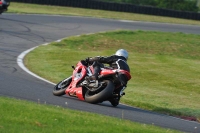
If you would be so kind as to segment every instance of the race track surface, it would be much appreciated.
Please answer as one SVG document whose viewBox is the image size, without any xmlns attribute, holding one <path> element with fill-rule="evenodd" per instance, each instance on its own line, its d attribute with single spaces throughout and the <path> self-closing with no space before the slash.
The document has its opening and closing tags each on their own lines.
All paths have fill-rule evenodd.
<svg viewBox="0 0 200 133">
<path fill-rule="evenodd" d="M 152 124 L 166 128 L 174 129 L 186 132 L 193 132 L 197 133 L 200 132 L 200 124 L 196 122 L 183 120 L 165 115 L 159 114 L 120 104 L 117 108 L 111 106 L 111 104 L 107 102 L 95 105 L 80 101 L 78 99 L 65 96 L 61 97 L 53 96 L 52 91 L 54 85 L 39 79 L 29 74 L 17 65 L 17 57 L 24 51 L 36 46 L 70 36 L 113 30 L 119 29 L 140 30 L 148 30 L 172 32 L 182 32 L 187 33 L 200 34 L 200 26 L 192 26 L 173 24 L 166 24 L 146 22 L 126 21 L 80 17 L 64 16 L 30 15 L 4 14 L 0 16 L 0 96 L 6 96 L 21 99 L 50 104 L 57 105 L 77 110 L 92 112 L 125 119 L 148 124 Z"/>
</svg>

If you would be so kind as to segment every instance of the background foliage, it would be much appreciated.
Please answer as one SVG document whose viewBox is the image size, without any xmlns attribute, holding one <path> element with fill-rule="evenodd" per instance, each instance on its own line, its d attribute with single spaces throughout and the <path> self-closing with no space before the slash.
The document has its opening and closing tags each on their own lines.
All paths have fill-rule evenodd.
<svg viewBox="0 0 200 133">
<path fill-rule="evenodd" d="M 186 11 L 198 12 L 199 9 L 197 5 L 197 0 L 101 0 L 103 1 L 118 2 L 134 4 L 139 5 L 146 5 L 155 6 L 161 8 L 171 9 L 175 10 Z"/>
</svg>

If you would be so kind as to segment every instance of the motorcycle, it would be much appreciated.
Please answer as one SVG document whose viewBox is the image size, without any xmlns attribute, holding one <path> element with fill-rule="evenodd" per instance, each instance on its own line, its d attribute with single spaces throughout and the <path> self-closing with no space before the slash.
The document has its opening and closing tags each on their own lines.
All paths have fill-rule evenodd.
<svg viewBox="0 0 200 133">
<path fill-rule="evenodd" d="M 123 92 L 126 87 L 127 81 L 131 79 L 131 74 L 127 71 L 118 69 L 114 69 L 110 67 L 105 66 L 102 68 L 98 77 L 98 81 L 91 83 L 86 77 L 90 76 L 94 73 L 94 69 L 92 64 L 85 61 L 86 60 L 82 60 L 77 63 L 76 67 L 72 66 L 73 70 L 72 76 L 69 77 L 61 81 L 55 86 L 53 90 L 53 94 L 56 96 L 68 95 L 69 96 L 75 97 L 83 101 L 94 104 L 101 103 L 104 101 L 110 101 L 110 102 L 114 107 L 118 105 L 121 97 L 126 94 Z"/>
<path fill-rule="evenodd" d="M 8 7 L 10 4 L 7 0 L 0 0 L 0 14 L 4 12 L 5 11 L 7 11 Z"/>
</svg>

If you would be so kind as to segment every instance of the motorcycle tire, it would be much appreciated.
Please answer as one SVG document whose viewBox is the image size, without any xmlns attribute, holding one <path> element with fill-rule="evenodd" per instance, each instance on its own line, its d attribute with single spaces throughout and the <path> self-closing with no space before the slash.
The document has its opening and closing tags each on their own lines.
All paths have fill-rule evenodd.
<svg viewBox="0 0 200 133">
<path fill-rule="evenodd" d="M 108 100 L 112 105 L 114 107 L 116 107 L 119 103 L 119 99 L 113 98 L 112 98 Z"/>
<path fill-rule="evenodd" d="M 65 79 L 60 82 L 55 86 L 53 90 L 53 94 L 56 96 L 60 96 L 64 95 L 67 88 L 70 84 L 72 80 L 72 76 L 70 77 Z"/>
<path fill-rule="evenodd" d="M 102 102 L 106 100 L 110 97 L 112 96 L 114 89 L 114 85 L 112 81 L 108 80 L 106 80 L 102 81 L 106 83 L 106 87 L 104 87 L 101 91 L 94 93 L 88 90 L 86 91 L 85 96 L 85 101 L 90 103 L 94 104 Z"/>
</svg>

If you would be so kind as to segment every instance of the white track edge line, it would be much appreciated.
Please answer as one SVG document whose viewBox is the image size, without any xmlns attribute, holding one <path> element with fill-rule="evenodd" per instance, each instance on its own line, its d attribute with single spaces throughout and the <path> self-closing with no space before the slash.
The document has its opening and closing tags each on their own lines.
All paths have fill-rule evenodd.
<svg viewBox="0 0 200 133">
<path fill-rule="evenodd" d="M 26 72 L 35 77 L 39 79 L 49 83 L 53 85 L 55 85 L 55 83 L 53 83 L 35 74 L 28 69 L 27 69 L 23 63 L 23 60 L 26 55 L 27 54 L 31 51 L 38 47 L 38 46 L 31 48 L 21 53 L 17 58 L 17 63 L 19 66 L 20 67 Z"/>
<path fill-rule="evenodd" d="M 36 48 L 40 46 L 39 44 L 38 46 L 36 46 L 25 51 L 20 54 L 17 58 L 17 63 L 20 68 L 21 68 L 26 72 L 31 75 L 37 78 L 53 85 L 57 85 L 56 84 L 41 77 L 32 72 L 27 68 L 25 66 L 23 62 L 25 56 L 30 52 Z M 64 39 L 70 38 L 68 37 L 64 37 L 66 38 L 62 38 L 55 41 L 51 41 L 54 42 L 59 42 L 63 40 Z M 49 44 L 51 43 L 45 43 L 40 45 L 44 45 L 44 46 Z M 87 33 L 89 34 L 85 34 L 85 35 L 96 34 L 94 33 Z M 82 35 L 75 35 L 76 37 L 80 37 Z M 98 33 L 102 33 L 107 31 L 101 31 Z"/>
</svg>

